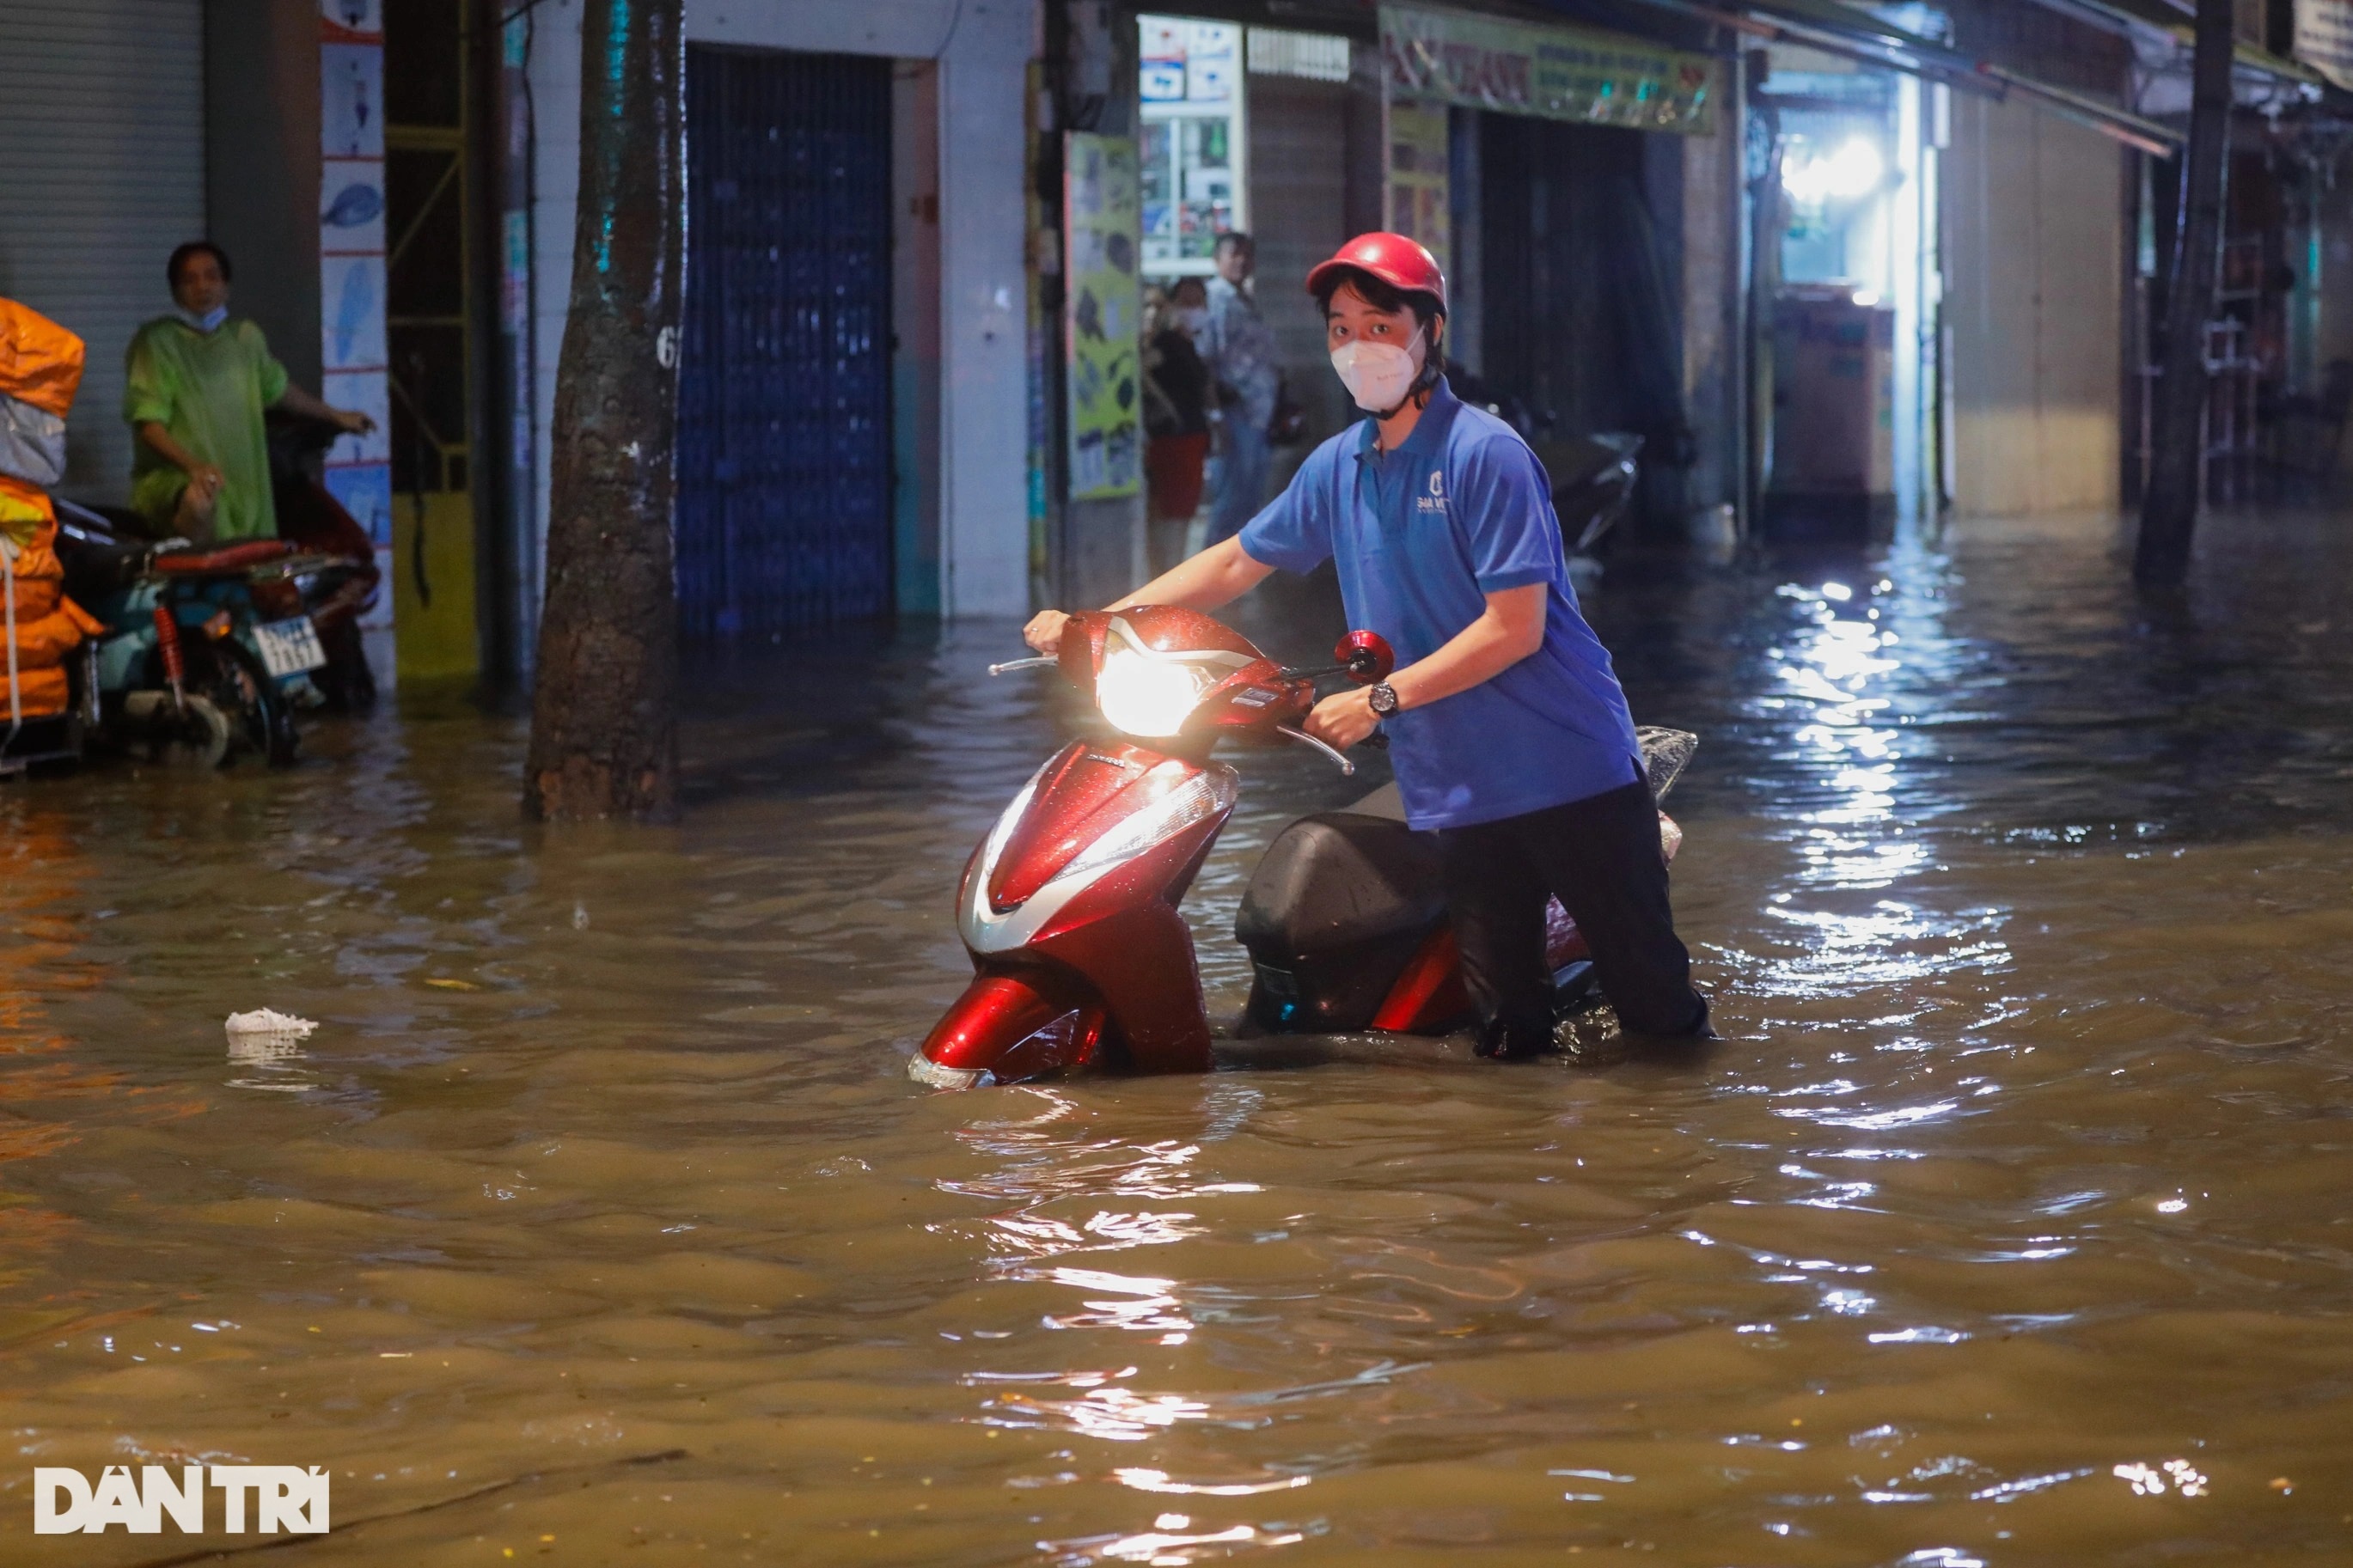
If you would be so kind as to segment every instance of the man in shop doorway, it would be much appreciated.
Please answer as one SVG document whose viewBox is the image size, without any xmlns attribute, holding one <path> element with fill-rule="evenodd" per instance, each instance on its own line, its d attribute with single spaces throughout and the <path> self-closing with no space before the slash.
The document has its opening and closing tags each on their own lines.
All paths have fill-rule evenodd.
<svg viewBox="0 0 2353 1568">
<path fill-rule="evenodd" d="M 331 407 L 290 383 L 255 322 L 228 315 L 230 263 L 222 248 L 201 239 L 178 246 L 166 265 L 174 310 L 142 326 L 127 350 L 124 416 L 135 434 L 132 502 L 160 531 L 203 542 L 272 537 L 278 533 L 263 415 L 277 406 L 357 436 L 375 429 L 375 421 L 364 413 Z"/>
<path fill-rule="evenodd" d="M 1271 458 L 1269 433 L 1281 389 L 1275 342 L 1248 287 L 1254 269 L 1254 246 L 1249 235 L 1229 231 L 1218 237 L 1214 252 L 1215 275 L 1208 284 L 1208 320 L 1198 348 L 1216 380 L 1219 406 L 1219 475 L 1208 539 L 1211 544 L 1236 536 L 1264 501 Z"/>
</svg>

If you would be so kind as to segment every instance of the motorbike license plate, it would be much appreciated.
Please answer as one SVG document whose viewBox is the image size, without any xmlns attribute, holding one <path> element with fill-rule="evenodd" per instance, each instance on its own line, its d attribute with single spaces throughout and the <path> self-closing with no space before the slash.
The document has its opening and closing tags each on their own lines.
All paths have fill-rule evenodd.
<svg viewBox="0 0 2353 1568">
<path fill-rule="evenodd" d="M 325 666 L 327 658 L 311 619 L 306 616 L 255 626 L 255 636 L 266 668 L 272 677 L 280 678 L 299 674 Z"/>
</svg>

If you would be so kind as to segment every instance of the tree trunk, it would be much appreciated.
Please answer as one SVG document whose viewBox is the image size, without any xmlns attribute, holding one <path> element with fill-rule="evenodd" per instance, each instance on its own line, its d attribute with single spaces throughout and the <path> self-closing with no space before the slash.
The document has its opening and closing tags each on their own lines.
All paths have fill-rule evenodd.
<svg viewBox="0 0 2353 1568">
<path fill-rule="evenodd" d="M 581 152 L 571 291 L 554 407 L 544 605 L 523 803 L 527 815 L 546 819 L 668 818 L 675 814 L 677 627 L 672 555 L 673 462 L 684 198 L 682 0 L 585 0 L 582 27 Z"/>
<path fill-rule="evenodd" d="M 2153 450 L 2134 568 L 2136 580 L 2150 585 L 2179 584 L 2187 574 L 2199 508 L 2206 394 L 2205 327 L 2213 311 L 2222 230 L 2222 208 L 2232 95 L 2233 0 L 2197 0 L 2192 107 L 2178 228 L 2172 255 L 2151 428 Z"/>
</svg>

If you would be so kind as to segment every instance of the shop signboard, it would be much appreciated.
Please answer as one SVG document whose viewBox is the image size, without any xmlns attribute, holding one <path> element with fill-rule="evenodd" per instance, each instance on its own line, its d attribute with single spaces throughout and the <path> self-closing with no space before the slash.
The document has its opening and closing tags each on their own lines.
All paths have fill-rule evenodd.
<svg viewBox="0 0 2353 1568">
<path fill-rule="evenodd" d="M 2294 52 L 2295 58 L 2319 71 L 2338 88 L 2353 91 L 2353 0 L 2294 0 Z"/>
<path fill-rule="evenodd" d="M 1593 29 L 1531 26 L 1493 17 L 1386 5 L 1379 11 L 1386 84 L 1392 98 L 1440 102 L 1504 112 L 1683 134 L 1707 135 L 1714 132 L 1717 65 L 1707 57 L 1665 47 L 1641 39 Z"/>
<path fill-rule="evenodd" d="M 1070 496 L 1077 500 L 1136 495 L 1141 484 L 1140 372 L 1138 348 L 1141 329 L 1140 205 L 1137 147 L 1134 140 L 1071 132 L 1066 136 L 1064 230 L 1067 247 L 1064 333 Z"/>
</svg>

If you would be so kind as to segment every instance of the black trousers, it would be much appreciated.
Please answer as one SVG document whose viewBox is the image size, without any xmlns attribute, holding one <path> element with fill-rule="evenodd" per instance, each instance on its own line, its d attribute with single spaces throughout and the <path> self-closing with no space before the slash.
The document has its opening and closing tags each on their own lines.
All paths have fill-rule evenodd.
<svg viewBox="0 0 2353 1568">
<path fill-rule="evenodd" d="M 1440 831 L 1446 893 L 1461 948 L 1462 976 L 1482 1022 L 1525 1040 L 1550 1039 L 1553 984 L 1545 962 L 1546 895 L 1557 896 L 1588 943 L 1597 979 L 1627 1031 L 1664 1037 L 1704 1032 L 1709 1009 L 1690 981 L 1688 951 L 1674 931 L 1655 805 L 1646 784 L 1638 782 L 1594 796 L 1500 821 Z"/>
</svg>

